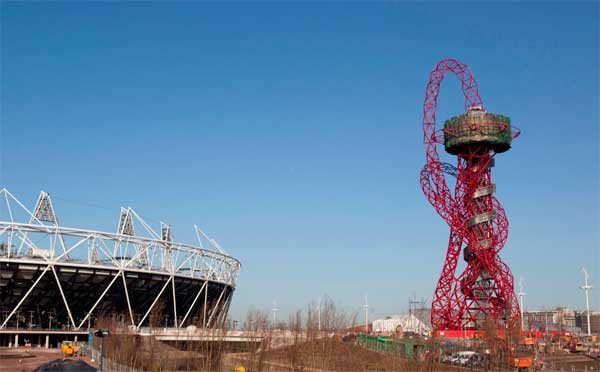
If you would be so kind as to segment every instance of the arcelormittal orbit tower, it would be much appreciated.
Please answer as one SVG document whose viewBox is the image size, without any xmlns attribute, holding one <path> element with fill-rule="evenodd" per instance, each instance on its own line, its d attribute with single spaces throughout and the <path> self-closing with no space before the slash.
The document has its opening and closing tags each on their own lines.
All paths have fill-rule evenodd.
<svg viewBox="0 0 600 372">
<path fill-rule="evenodd" d="M 512 324 L 518 324 L 520 313 L 513 285 L 513 277 L 509 268 L 498 256 L 508 237 L 508 221 L 504 210 L 494 195 L 496 188 L 491 175 L 495 155 L 509 150 L 513 139 L 519 135 L 519 131 L 510 125 L 510 119 L 505 116 L 486 112 L 479 94 L 476 82 L 468 66 L 454 59 L 446 59 L 439 62 L 432 71 L 427 85 L 424 106 L 423 128 L 427 163 L 421 172 L 420 179 L 423 191 L 429 201 L 450 227 L 450 236 L 444 265 L 434 293 L 431 316 L 432 326 L 437 330 L 481 329 L 486 322 L 492 321 L 498 329 L 503 329 Z M 436 129 L 436 112 L 438 95 L 443 77 L 450 72 L 455 74 L 460 80 L 465 101 L 465 113 L 446 120 L 442 129 Z M 456 165 L 441 162 L 437 144 L 443 144 L 446 152 L 457 157 Z M 456 269 L 462 252 L 466 265 L 465 270 L 459 274 Z M 455 177 L 454 187 L 449 186 L 447 176 Z"/>
</svg>

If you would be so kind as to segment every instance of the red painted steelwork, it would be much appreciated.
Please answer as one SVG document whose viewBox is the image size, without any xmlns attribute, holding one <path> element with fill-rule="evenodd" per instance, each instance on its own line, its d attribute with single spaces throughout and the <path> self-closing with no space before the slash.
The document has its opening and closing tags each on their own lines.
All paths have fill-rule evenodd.
<svg viewBox="0 0 600 372">
<path fill-rule="evenodd" d="M 432 71 L 427 85 L 424 106 L 423 128 L 427 163 L 421 172 L 420 179 L 423 192 L 431 204 L 451 228 L 447 252 L 441 275 L 438 281 L 432 303 L 431 321 L 435 330 L 467 330 L 482 329 L 487 321 L 492 321 L 498 329 L 503 329 L 512 324 L 517 325 L 520 313 L 513 286 L 513 277 L 509 268 L 500 258 L 498 254 L 505 244 L 508 236 L 508 222 L 504 209 L 490 191 L 483 196 L 474 194 L 478 190 L 494 190 L 491 174 L 495 153 L 493 146 L 484 142 L 474 143 L 461 149 L 457 156 L 457 166 L 441 162 L 436 145 L 444 142 L 444 131 L 436 129 L 436 108 L 441 83 L 446 73 L 453 73 L 459 78 L 465 98 L 465 110 L 483 110 L 483 103 L 479 94 L 477 84 L 467 65 L 453 59 L 446 59 L 439 62 Z M 468 247 L 467 266 L 462 275 L 455 274 L 462 247 Z M 469 223 L 476 215 L 493 217 L 483 222 Z M 446 180 L 447 173 L 457 178 L 452 191 Z M 514 128 L 511 133 L 513 140 L 520 132 Z"/>
</svg>

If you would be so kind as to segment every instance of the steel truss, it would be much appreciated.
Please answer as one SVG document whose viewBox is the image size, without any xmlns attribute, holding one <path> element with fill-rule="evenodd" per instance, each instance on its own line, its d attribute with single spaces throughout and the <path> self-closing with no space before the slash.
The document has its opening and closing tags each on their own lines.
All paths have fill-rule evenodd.
<svg viewBox="0 0 600 372">
<path fill-rule="evenodd" d="M 427 86 L 423 112 L 423 129 L 427 163 L 421 172 L 420 180 L 423 191 L 429 202 L 450 227 L 450 236 L 444 265 L 436 287 L 432 302 L 431 323 L 436 330 L 451 329 L 455 330 L 481 328 L 490 319 L 498 328 L 502 329 L 518 320 L 520 313 L 514 290 L 513 277 L 509 268 L 500 258 L 499 253 L 504 246 L 508 237 L 508 220 L 504 210 L 493 194 L 495 187 L 491 179 L 491 168 L 494 162 L 495 150 L 484 143 L 480 146 L 474 146 L 459 153 L 456 167 L 442 162 L 436 147 L 444 141 L 444 131 L 436 129 L 436 110 L 441 83 L 447 73 L 453 73 L 459 78 L 465 100 L 465 110 L 484 110 L 476 82 L 467 65 L 453 59 L 446 59 L 439 62 L 431 72 Z M 456 275 L 459 257 L 464 245 L 467 268 L 462 274 Z M 508 124 L 496 123 L 486 123 L 488 130 L 505 130 Z M 446 174 L 455 178 L 454 191 L 448 186 Z M 512 140 L 520 133 L 516 128 L 512 128 Z"/>
<path fill-rule="evenodd" d="M 60 226 L 50 195 L 42 191 L 32 212 L 7 190 L 2 188 L 0 195 L 0 306 L 4 313 L 0 316 L 0 329 L 18 326 L 22 318 L 19 314 L 26 303 L 30 313 L 37 306 L 39 314 L 48 314 L 49 327 L 61 325 L 59 318 L 49 307 L 58 308 L 57 312 L 66 314 L 62 327 L 78 331 L 99 314 L 114 312 L 121 300 L 129 323 L 138 330 L 146 322 L 160 302 L 166 317 L 171 316 L 171 325 L 178 328 L 190 324 L 200 325 L 205 328 L 218 327 L 225 321 L 241 266 L 238 260 L 226 254 L 216 241 L 194 226 L 198 241 L 198 247 L 173 241 L 171 227 L 162 223 L 160 233 L 155 232 L 132 208 L 122 208 L 116 233 Z M 203 240 L 211 248 L 205 250 Z M 47 296 L 51 297 L 45 303 L 41 300 Z M 142 234 L 136 234 L 136 225 Z M 55 287 L 59 291 L 52 297 Z M 102 289 L 94 293 L 87 290 Z M 42 282 L 46 286 L 38 288 Z"/>
</svg>

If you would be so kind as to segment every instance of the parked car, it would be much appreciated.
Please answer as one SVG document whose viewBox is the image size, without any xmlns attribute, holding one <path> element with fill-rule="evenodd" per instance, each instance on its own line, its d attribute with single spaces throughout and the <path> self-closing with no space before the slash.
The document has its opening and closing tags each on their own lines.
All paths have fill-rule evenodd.
<svg viewBox="0 0 600 372">
<path fill-rule="evenodd" d="M 475 352 L 463 352 L 460 356 L 458 360 L 458 364 L 462 366 L 473 366 L 479 358 L 479 354 Z"/>
<path fill-rule="evenodd" d="M 446 363 L 453 364 L 455 363 L 459 356 L 457 353 L 452 353 L 454 354 L 447 355 L 443 357 L 442 361 Z"/>
<path fill-rule="evenodd" d="M 477 353 L 473 351 L 463 351 L 455 353 L 455 358 L 453 358 L 451 363 L 459 365 L 464 366 L 468 365 L 469 361 L 473 356 L 477 355 Z"/>
</svg>

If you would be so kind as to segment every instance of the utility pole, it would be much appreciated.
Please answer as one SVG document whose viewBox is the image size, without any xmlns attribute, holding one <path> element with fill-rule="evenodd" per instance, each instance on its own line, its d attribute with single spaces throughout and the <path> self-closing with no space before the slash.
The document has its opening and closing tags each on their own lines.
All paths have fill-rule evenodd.
<svg viewBox="0 0 600 372">
<path fill-rule="evenodd" d="M 419 311 L 419 314 L 418 319 L 421 321 L 417 324 L 419 324 L 419 334 L 424 335 L 424 323 L 423 318 L 424 320 L 423 312 L 425 308 L 425 299 L 423 298 L 422 297 L 419 305 L 420 307 L 418 311 Z"/>
<path fill-rule="evenodd" d="M 523 281 L 521 276 L 519 279 L 519 293 L 516 294 L 519 296 L 520 301 L 520 305 L 521 319 L 522 320 L 521 325 L 521 327 L 522 331 L 525 327 L 524 310 L 524 298 L 527 294 L 523 292 Z"/>
<path fill-rule="evenodd" d="M 414 332 L 416 328 L 413 323 L 413 307 L 414 309 L 414 313 L 416 313 L 417 306 L 420 302 L 416 300 L 416 296 L 417 295 L 413 294 L 412 298 L 409 298 L 409 331 Z"/>
<path fill-rule="evenodd" d="M 589 303 L 589 290 L 593 287 L 588 284 L 588 280 L 589 276 L 587 271 L 585 267 L 581 267 L 584 274 L 584 286 L 579 287 L 585 291 L 586 304 L 587 320 L 587 336 L 591 336 L 590 312 Z"/>
<path fill-rule="evenodd" d="M 363 307 L 365 308 L 365 333 L 369 334 L 368 319 L 368 308 L 369 308 L 367 295 L 365 295 L 365 302 Z"/>
</svg>

